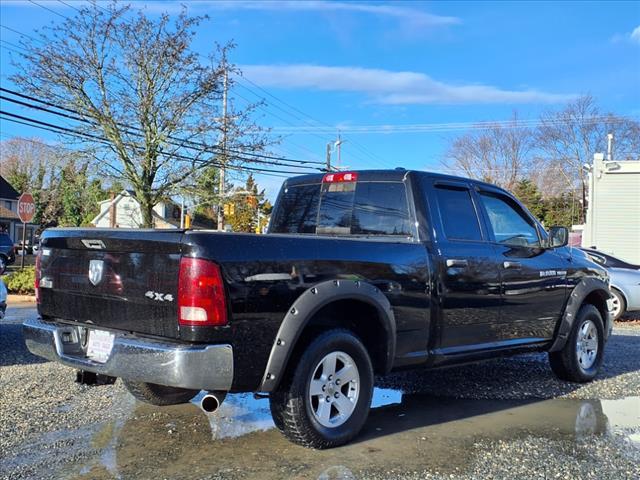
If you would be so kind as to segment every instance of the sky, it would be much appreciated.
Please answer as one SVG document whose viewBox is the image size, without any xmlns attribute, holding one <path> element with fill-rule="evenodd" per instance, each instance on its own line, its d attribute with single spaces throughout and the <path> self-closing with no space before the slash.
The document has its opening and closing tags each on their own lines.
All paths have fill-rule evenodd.
<svg viewBox="0 0 640 480">
<path fill-rule="evenodd" d="M 351 169 L 400 167 L 440 171 L 448 143 L 474 122 L 508 120 L 516 110 L 521 118 L 535 120 L 541 112 L 560 109 L 574 97 L 590 92 L 605 111 L 640 119 L 640 2 L 367 2 L 291 1 L 179 2 L 141 1 L 132 3 L 154 17 L 165 11 L 176 15 L 184 2 L 192 15 L 208 14 L 210 19 L 198 28 L 194 48 L 205 55 L 216 42 L 223 43 L 233 40 L 237 45 L 230 59 L 241 68 L 246 79 L 230 92 L 240 106 L 247 101 L 266 100 L 256 119 L 282 140 L 272 151 L 279 155 L 323 162 L 327 144 L 342 136 L 340 167 Z M 73 1 L 0 1 L 1 84 L 10 89 L 12 44 L 17 44 L 21 36 L 13 30 L 27 34 L 75 13 Z M 3 140 L 14 135 L 37 136 L 53 143 L 54 134 L 0 121 L 0 136 Z M 283 179 L 279 177 L 258 176 L 258 181 L 272 198 Z"/>
</svg>

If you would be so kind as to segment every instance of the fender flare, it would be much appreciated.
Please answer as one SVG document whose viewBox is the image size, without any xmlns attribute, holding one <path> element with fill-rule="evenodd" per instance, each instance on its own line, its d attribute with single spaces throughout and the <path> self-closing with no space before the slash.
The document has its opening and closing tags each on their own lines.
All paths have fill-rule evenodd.
<svg viewBox="0 0 640 480">
<path fill-rule="evenodd" d="M 570 294 L 565 307 L 563 315 L 556 329 L 555 339 L 549 351 L 553 352 L 561 350 L 565 345 L 571 331 L 576 316 L 586 297 L 595 292 L 600 296 L 605 305 L 605 310 L 607 314 L 604 319 L 605 340 L 608 338 L 612 325 L 611 315 L 608 309 L 606 302 L 611 296 L 608 285 L 602 279 L 590 277 L 582 279 L 574 288 Z"/>
<path fill-rule="evenodd" d="M 355 280 L 345 280 L 341 279 L 322 282 L 303 292 L 289 309 L 282 322 L 275 339 L 258 391 L 265 392 L 272 392 L 277 388 L 296 344 L 302 332 L 309 322 L 318 311 L 325 306 L 336 301 L 348 299 L 361 301 L 367 303 L 376 309 L 381 322 L 375 322 L 384 328 L 387 341 L 386 356 L 384 364 L 386 373 L 390 370 L 395 356 L 396 340 L 396 322 L 388 299 L 378 288 L 366 282 Z"/>
</svg>

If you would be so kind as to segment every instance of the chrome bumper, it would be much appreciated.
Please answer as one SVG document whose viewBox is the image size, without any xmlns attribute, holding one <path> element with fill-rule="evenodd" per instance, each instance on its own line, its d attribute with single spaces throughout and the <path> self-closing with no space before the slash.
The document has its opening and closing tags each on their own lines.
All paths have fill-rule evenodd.
<svg viewBox="0 0 640 480">
<path fill-rule="evenodd" d="M 233 380 L 233 353 L 231 345 L 189 345 L 138 338 L 116 334 L 112 350 L 109 357 L 105 363 L 98 363 L 86 357 L 80 343 L 82 327 L 52 322 L 45 322 L 40 319 L 29 319 L 23 323 L 23 333 L 27 347 L 34 354 L 71 367 L 106 375 L 176 387 L 194 389 L 229 391 Z"/>
</svg>

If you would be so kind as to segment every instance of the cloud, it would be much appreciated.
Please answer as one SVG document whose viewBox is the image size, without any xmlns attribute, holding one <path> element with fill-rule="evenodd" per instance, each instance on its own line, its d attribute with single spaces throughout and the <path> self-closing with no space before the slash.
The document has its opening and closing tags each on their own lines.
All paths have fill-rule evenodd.
<svg viewBox="0 0 640 480">
<path fill-rule="evenodd" d="M 247 78 L 265 87 L 290 88 L 302 88 L 327 91 L 355 92 L 365 94 L 375 103 L 394 105 L 437 104 L 481 104 L 504 103 L 510 104 L 543 103 L 547 104 L 565 102 L 576 95 L 549 93 L 536 90 L 507 90 L 492 86 L 475 84 L 450 84 L 435 80 L 423 73 L 404 71 L 397 72 L 379 69 L 372 69 L 356 67 L 321 66 L 302 64 L 292 65 L 242 65 L 241 69 Z"/>
<path fill-rule="evenodd" d="M 460 24 L 462 19 L 456 17 L 435 15 L 420 9 L 403 6 L 393 3 L 388 4 L 380 3 L 340 2 L 318 0 L 298 1 L 275 0 L 269 1 L 248 1 L 244 0 L 228 1 L 193 0 L 185 4 L 191 9 L 205 10 L 236 10 L 275 11 L 279 12 L 290 11 L 331 12 L 348 12 L 368 14 L 384 18 L 392 18 L 408 26 L 421 28 L 444 27 Z M 175 11 L 180 9 L 183 2 L 170 2 L 148 1 L 140 4 L 149 11 L 156 12 Z"/>
<path fill-rule="evenodd" d="M 612 43 L 616 43 L 629 42 L 634 43 L 640 45 L 640 26 L 638 26 L 630 33 L 623 33 L 625 34 L 618 33 L 614 34 L 610 39 Z"/>
</svg>

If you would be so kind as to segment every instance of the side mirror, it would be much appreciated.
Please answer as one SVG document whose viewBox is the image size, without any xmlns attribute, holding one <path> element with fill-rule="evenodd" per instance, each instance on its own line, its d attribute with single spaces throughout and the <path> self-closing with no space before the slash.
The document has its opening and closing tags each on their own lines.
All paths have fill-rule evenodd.
<svg viewBox="0 0 640 480">
<path fill-rule="evenodd" d="M 549 229 L 548 248 L 556 248 L 565 246 L 568 244 L 569 236 L 569 232 L 566 227 L 558 226 L 554 226 Z"/>
</svg>

